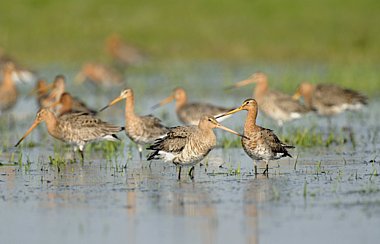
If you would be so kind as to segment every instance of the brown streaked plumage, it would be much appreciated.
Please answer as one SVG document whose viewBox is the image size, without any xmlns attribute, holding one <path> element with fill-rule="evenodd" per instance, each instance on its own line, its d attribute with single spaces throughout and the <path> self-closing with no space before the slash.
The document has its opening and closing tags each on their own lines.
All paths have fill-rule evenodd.
<svg viewBox="0 0 380 244">
<path fill-rule="evenodd" d="M 227 108 L 214 105 L 207 103 L 188 103 L 186 91 L 182 88 L 178 87 L 180 88 L 175 88 L 170 96 L 164 99 L 159 103 L 153 106 L 153 108 L 159 107 L 171 102 L 171 101 L 175 100 L 176 112 L 179 120 L 183 123 L 187 125 L 198 125 L 200 118 L 204 115 L 211 115 L 216 116 L 220 114 L 224 113 L 230 110 L 232 108 Z M 223 120 L 224 119 L 219 120 L 219 121 Z"/>
<path fill-rule="evenodd" d="M 80 112 L 76 113 L 67 113 L 57 118 L 53 112 L 45 108 L 39 110 L 32 125 L 20 140 L 16 143 L 16 147 L 26 138 L 39 123 L 45 121 L 47 128 L 49 134 L 53 137 L 60 140 L 74 145 L 74 150 L 80 149 L 79 150 L 83 161 L 84 159 L 83 151 L 86 143 L 97 140 L 119 140 L 115 134 L 123 130 L 123 128 L 118 126 L 112 125 L 101 120 L 89 114 Z"/>
<path fill-rule="evenodd" d="M 140 161 L 142 158 L 143 145 L 154 143 L 153 142 L 157 139 L 167 133 L 168 129 L 166 126 L 162 125 L 160 119 L 157 118 L 151 115 L 141 116 L 135 114 L 134 107 L 134 94 L 132 89 L 126 89 L 121 92 L 120 96 L 119 96 L 112 101 L 106 106 L 99 111 L 101 111 L 111 106 L 124 99 L 126 99 L 125 112 L 125 130 L 126 134 L 131 140 L 137 144 L 140 158 Z"/>
<path fill-rule="evenodd" d="M 106 43 L 106 49 L 107 51 L 116 62 L 127 67 L 131 65 L 134 65 L 141 62 L 144 58 L 145 55 L 138 49 L 135 47 L 123 41 L 120 36 L 116 34 L 113 34 L 107 38 Z"/>
<path fill-rule="evenodd" d="M 254 164 L 255 174 L 257 174 L 257 165 L 255 160 L 264 160 L 266 164 L 266 168 L 264 172 L 268 174 L 268 165 L 270 160 L 276 160 L 287 156 L 291 157 L 287 150 L 289 148 L 295 148 L 285 144 L 279 140 L 272 130 L 261 127 L 256 124 L 256 120 L 258 112 L 258 105 L 255 99 L 246 99 L 241 106 L 222 115 L 220 115 L 221 117 L 235 113 L 242 110 L 247 110 L 248 112 L 246 120 L 244 127 L 244 137 L 241 141 L 245 152 L 254 160 Z"/>
<path fill-rule="evenodd" d="M 267 75 L 261 72 L 256 72 L 247 79 L 239 82 L 229 88 L 241 87 L 252 83 L 256 83 L 253 96 L 259 104 L 259 108 L 264 114 L 273 119 L 281 126 L 285 122 L 300 118 L 311 110 L 293 99 L 290 95 L 277 91 L 273 91 L 269 89 L 268 80 Z"/>
<path fill-rule="evenodd" d="M 12 78 L 12 74 L 14 71 L 14 64 L 10 62 L 9 62 L 4 65 L 3 70 L 3 79 L 1 84 L 0 85 L 0 114 L 10 109 L 16 104 L 18 96 L 18 93 L 17 88 Z"/>
<path fill-rule="evenodd" d="M 121 85 L 123 82 L 122 75 L 114 69 L 105 65 L 98 63 L 88 63 L 84 64 L 81 70 L 76 76 L 75 78 L 75 82 L 80 83 L 87 81 L 100 86 L 114 86 Z"/>
<path fill-rule="evenodd" d="M 219 128 L 240 136 L 243 136 L 228 128 L 221 125 L 214 117 L 205 115 L 201 117 L 198 126 L 180 126 L 171 128 L 164 137 L 156 140 L 154 144 L 146 149 L 155 151 L 149 155 L 148 160 L 163 159 L 164 161 L 173 163 L 179 167 L 178 180 L 181 176 L 181 166 L 191 166 L 189 173 L 189 177 L 193 178 L 194 165 L 199 162 L 208 155 L 208 153 L 216 146 L 216 137 L 213 131 L 214 128 Z"/>
<path fill-rule="evenodd" d="M 297 100 L 302 96 L 306 105 L 307 106 L 312 109 L 315 109 L 319 115 L 328 116 L 334 115 L 345 111 L 346 110 L 356 110 L 361 108 L 368 103 L 368 98 L 362 94 L 356 91 L 350 89 L 342 88 L 336 85 L 328 84 L 317 84 L 317 85 L 306 82 L 302 82 L 293 97 L 293 98 Z"/>
</svg>

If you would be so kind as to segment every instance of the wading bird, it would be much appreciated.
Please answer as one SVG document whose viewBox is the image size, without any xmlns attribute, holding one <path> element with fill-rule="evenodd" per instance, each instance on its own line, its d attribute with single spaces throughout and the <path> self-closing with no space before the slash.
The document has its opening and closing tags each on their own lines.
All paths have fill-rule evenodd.
<svg viewBox="0 0 380 244">
<path fill-rule="evenodd" d="M 4 65 L 3 70 L 3 79 L 1 84 L 0 85 L 0 115 L 4 112 L 10 109 L 16 104 L 18 96 L 18 92 L 15 84 L 12 78 L 12 74 L 14 71 L 14 64 L 10 62 L 9 62 Z"/>
<path fill-rule="evenodd" d="M 357 110 L 361 108 L 368 103 L 368 98 L 362 94 L 356 91 L 349 89 L 342 88 L 336 85 L 326 84 L 319 84 L 315 85 L 310 83 L 305 82 L 301 83 L 293 97 L 296 101 L 302 96 L 306 105 L 311 109 L 315 109 L 319 115 L 326 116 L 330 116 L 341 113 L 347 110 Z"/>
<path fill-rule="evenodd" d="M 82 160 L 84 162 L 84 155 L 83 151 L 86 144 L 93 141 L 100 140 L 109 140 L 114 141 L 119 140 L 116 134 L 124 129 L 118 126 L 107 123 L 91 115 L 82 112 L 74 113 L 67 113 L 57 118 L 49 109 L 44 108 L 39 110 L 32 125 L 16 144 L 15 147 L 17 147 L 32 131 L 36 127 L 42 122 L 45 121 L 48 132 L 51 136 L 64 142 L 69 143 L 74 145 L 74 152 L 79 149 Z"/>
<path fill-rule="evenodd" d="M 244 127 L 244 136 L 241 141 L 245 152 L 254 160 L 254 170 L 257 175 L 257 165 L 256 160 L 264 160 L 266 164 L 266 168 L 263 173 L 268 175 L 269 167 L 269 160 L 276 160 L 286 156 L 293 157 L 288 153 L 287 149 L 295 147 L 284 144 L 284 143 L 279 140 L 272 130 L 261 127 L 256 124 L 256 120 L 258 113 L 258 105 L 255 99 L 246 99 L 241 106 L 224 114 L 220 115 L 221 117 L 235 113 L 239 111 L 244 110 L 248 111 L 248 112 Z"/>
<path fill-rule="evenodd" d="M 125 130 L 126 134 L 131 140 L 137 144 L 140 158 L 140 161 L 142 158 L 143 145 L 154 143 L 153 142 L 157 139 L 167 133 L 168 129 L 166 126 L 162 125 L 160 119 L 157 118 L 151 115 L 141 116 L 135 114 L 134 107 L 134 94 L 132 89 L 124 89 L 120 95 L 99 111 L 102 111 L 107 108 L 111 106 L 124 99 L 126 99 L 125 112 Z"/>
<path fill-rule="evenodd" d="M 175 88 L 170 96 L 164 99 L 159 103 L 153 106 L 153 109 L 164 105 L 171 102 L 171 101 L 175 100 L 176 113 L 178 117 L 181 122 L 187 125 L 198 125 L 200 118 L 204 115 L 209 115 L 216 116 L 220 114 L 224 113 L 230 110 L 230 108 L 221 107 L 206 103 L 187 103 L 187 94 L 183 88 Z"/>
<path fill-rule="evenodd" d="M 267 75 L 261 72 L 256 72 L 247 79 L 239 82 L 227 88 L 228 89 L 240 87 L 253 83 L 256 83 L 253 96 L 256 100 L 259 105 L 260 110 L 266 115 L 271 118 L 277 122 L 279 126 L 282 126 L 284 122 L 285 122 L 300 118 L 307 113 L 311 111 L 303 105 L 296 101 L 290 96 L 284 93 L 270 90 L 268 84 L 268 80 Z"/>
<path fill-rule="evenodd" d="M 155 151 L 149 155 L 148 160 L 163 159 L 164 161 L 173 163 L 179 168 L 178 175 L 178 179 L 180 179 L 182 166 L 191 166 L 189 173 L 190 178 L 193 179 L 194 164 L 196 164 L 206 157 L 211 150 L 216 146 L 216 137 L 213 131 L 214 128 L 219 128 L 240 136 L 244 136 L 228 128 L 223 126 L 213 117 L 204 115 L 201 118 L 197 126 L 180 126 L 171 128 L 164 137 L 156 140 L 154 144 L 146 149 Z"/>
</svg>

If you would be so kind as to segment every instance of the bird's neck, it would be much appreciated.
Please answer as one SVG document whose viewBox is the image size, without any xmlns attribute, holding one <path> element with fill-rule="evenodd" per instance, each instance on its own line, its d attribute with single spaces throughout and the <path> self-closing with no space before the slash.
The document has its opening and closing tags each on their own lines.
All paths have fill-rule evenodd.
<svg viewBox="0 0 380 244">
<path fill-rule="evenodd" d="M 62 114 L 68 113 L 72 111 L 72 104 L 62 104 L 62 107 L 61 107 L 59 115 L 64 115 Z"/>
<path fill-rule="evenodd" d="M 256 84 L 256 86 L 254 92 L 254 98 L 257 100 L 261 100 L 261 98 L 263 98 L 268 90 L 268 82 L 265 80 L 263 80 Z"/>
<path fill-rule="evenodd" d="M 177 111 L 184 106 L 187 102 L 187 96 L 185 95 L 181 96 L 180 98 L 176 99 L 176 104 L 175 106 Z"/>
<path fill-rule="evenodd" d="M 248 110 L 247 118 L 246 119 L 244 129 L 244 134 L 246 134 L 251 131 L 256 127 L 256 122 L 258 111 L 257 109 L 252 109 Z"/>
<path fill-rule="evenodd" d="M 304 100 L 305 103 L 308 108 L 312 108 L 313 104 L 313 98 L 314 86 L 313 89 L 311 89 L 307 91 L 303 94 Z"/>
<path fill-rule="evenodd" d="M 4 88 L 15 88 L 15 85 L 12 78 L 12 72 L 10 71 L 4 71 L 3 80 L 2 85 L 0 85 Z"/>
<path fill-rule="evenodd" d="M 135 113 L 134 111 L 135 107 L 134 100 L 134 95 L 132 94 L 129 96 L 127 96 L 126 100 L 125 113 L 125 117 L 127 121 L 129 119 L 135 117 Z"/>
<path fill-rule="evenodd" d="M 49 134 L 56 138 L 59 138 L 59 135 L 58 130 L 57 132 L 59 122 L 56 116 L 51 112 L 48 114 L 48 118 L 45 120 L 47 128 Z"/>
</svg>

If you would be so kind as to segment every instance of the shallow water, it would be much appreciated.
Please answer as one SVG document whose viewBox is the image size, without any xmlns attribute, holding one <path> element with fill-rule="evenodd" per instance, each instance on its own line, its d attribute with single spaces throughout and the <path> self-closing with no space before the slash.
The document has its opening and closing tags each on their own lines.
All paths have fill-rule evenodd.
<svg viewBox="0 0 380 244">
<path fill-rule="evenodd" d="M 85 163 L 67 163 L 59 166 L 49 163 L 49 156 L 72 157 L 68 148 L 60 148 L 62 144 L 47 136 L 43 125 L 26 140 L 38 143 L 34 148 L 24 147 L 17 150 L 11 147 L 30 125 L 36 109 L 33 98 L 23 97 L 13 114 L 15 126 L 10 130 L 2 130 L 3 149 L 0 155 L 0 233 L 1 243 L 70 243 L 113 243 L 117 242 L 162 243 L 325 243 L 373 243 L 378 241 L 380 234 L 377 229 L 380 224 L 380 179 L 377 173 L 380 169 L 377 157 L 380 144 L 378 135 L 380 114 L 377 108 L 380 102 L 375 101 L 366 109 L 358 113 L 348 113 L 334 118 L 332 127 L 328 128 L 326 121 L 313 115 L 285 126 L 282 133 L 286 134 L 298 127 L 308 128 L 314 126 L 326 134 L 333 130 L 348 139 L 346 143 L 308 148 L 298 147 L 292 151 L 293 157 L 270 163 L 270 173 L 268 178 L 262 175 L 254 176 L 252 163 L 241 148 L 215 148 L 204 161 L 204 166 L 196 166 L 194 182 L 184 174 L 181 181 L 176 181 L 176 167 L 159 161 L 151 163 L 144 161 L 140 162 L 135 149 L 124 135 L 120 152 L 108 158 L 101 151 L 87 150 Z M 129 84 L 137 90 L 137 111 L 149 111 L 150 106 L 166 96 L 173 86 L 166 85 L 165 77 L 134 74 Z M 227 106 L 236 106 L 252 92 L 247 90 L 229 95 L 226 100 L 222 91 L 213 88 L 219 77 L 214 77 L 206 87 L 210 92 L 206 98 L 203 90 L 197 90 L 190 100 L 202 99 L 209 102 L 222 102 Z M 74 95 L 83 97 L 97 109 L 119 94 L 118 88 L 100 91 L 90 86 L 72 88 Z M 102 118 L 119 124 L 123 123 L 123 104 L 102 113 Z M 172 110 L 173 104 L 152 112 L 171 125 L 179 124 Z M 223 123 L 235 129 L 240 129 L 246 114 L 242 113 Z M 210 71 L 190 73 L 191 81 L 209 77 L 208 73 L 219 69 L 216 67 Z M 281 133 L 274 123 L 261 116 L 260 123 Z M 355 138 L 355 145 L 348 137 L 342 127 L 348 127 Z M 153 93 L 152 85 L 161 81 L 167 86 L 159 88 Z M 154 94 L 146 99 L 139 96 L 148 93 Z M 218 132 L 218 136 L 235 137 Z M 185 86 L 192 87 L 199 83 L 192 84 L 188 82 Z M 265 164 L 259 164 L 261 172 Z M 139 83 L 144 77 L 147 82 Z"/>
</svg>

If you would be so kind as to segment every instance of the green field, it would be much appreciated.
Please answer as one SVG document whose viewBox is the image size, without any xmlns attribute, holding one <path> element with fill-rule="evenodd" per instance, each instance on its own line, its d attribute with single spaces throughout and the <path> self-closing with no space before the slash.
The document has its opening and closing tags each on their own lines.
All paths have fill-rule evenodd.
<svg viewBox="0 0 380 244">
<path fill-rule="evenodd" d="M 86 60 L 106 60 L 107 56 L 104 52 L 104 39 L 111 33 L 119 33 L 128 41 L 140 47 L 153 57 L 159 59 L 195 59 L 254 60 L 284 62 L 310 61 L 317 62 L 371 63 L 380 61 L 380 27 L 380 2 L 375 0 L 365 0 L 361 1 L 349 0 L 294 1 L 272 0 L 267 1 L 221 0 L 204 1 L 200 0 L 188 1 L 165 0 L 157 1 L 148 1 L 114 0 L 110 1 L 92 0 L 72 0 L 62 1 L 40 0 L 0 1 L 0 7 L 3 11 L 0 16 L 0 46 L 28 64 L 51 62 L 74 62 L 79 63 Z"/>
</svg>

